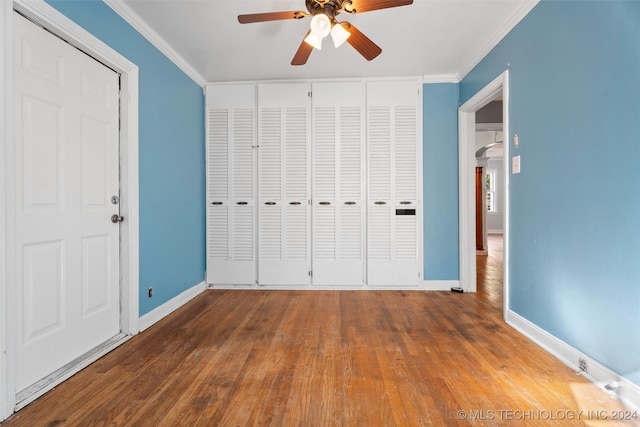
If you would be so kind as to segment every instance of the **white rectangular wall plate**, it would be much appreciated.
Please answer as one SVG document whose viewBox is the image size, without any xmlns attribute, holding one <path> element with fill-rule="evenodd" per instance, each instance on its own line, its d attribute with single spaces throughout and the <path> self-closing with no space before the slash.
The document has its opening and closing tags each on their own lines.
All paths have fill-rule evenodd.
<svg viewBox="0 0 640 427">
<path fill-rule="evenodd" d="M 515 155 L 512 159 L 512 174 L 519 174 L 520 172 L 520 155 L 516 156 Z"/>
</svg>

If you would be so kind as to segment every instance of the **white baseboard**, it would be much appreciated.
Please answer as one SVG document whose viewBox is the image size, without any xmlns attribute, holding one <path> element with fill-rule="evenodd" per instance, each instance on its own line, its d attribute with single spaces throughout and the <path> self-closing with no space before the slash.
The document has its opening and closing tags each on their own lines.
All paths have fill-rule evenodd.
<svg viewBox="0 0 640 427">
<path fill-rule="evenodd" d="M 450 291 L 454 287 L 459 287 L 460 285 L 459 280 L 425 280 L 420 288 L 421 290 L 438 291 Z"/>
<path fill-rule="evenodd" d="M 325 285 L 321 286 L 312 285 L 288 286 L 280 286 L 270 285 L 266 286 L 258 285 L 230 285 L 212 284 L 208 285 L 208 289 L 231 290 L 231 289 L 238 290 L 307 290 L 311 291 L 316 290 L 385 290 L 408 291 L 450 291 L 452 287 L 459 287 L 459 280 L 426 280 L 417 283 L 413 286 L 374 286 L 370 285 L 350 286 L 329 286 Z"/>
<path fill-rule="evenodd" d="M 189 301 L 207 289 L 206 283 L 204 281 L 187 290 L 141 317 L 138 322 L 140 332 L 145 330 L 188 302 Z"/>
<path fill-rule="evenodd" d="M 606 392 L 633 410 L 640 410 L 640 386 L 633 383 L 561 340 L 545 331 L 513 311 L 509 310 L 506 317 L 506 322 L 527 337 L 557 358 L 566 365 L 579 372 L 579 359 L 585 360 L 587 364 L 587 371 L 580 372 L 583 376 L 594 383 Z M 606 390 L 607 385 L 618 386 L 613 390 Z"/>
</svg>

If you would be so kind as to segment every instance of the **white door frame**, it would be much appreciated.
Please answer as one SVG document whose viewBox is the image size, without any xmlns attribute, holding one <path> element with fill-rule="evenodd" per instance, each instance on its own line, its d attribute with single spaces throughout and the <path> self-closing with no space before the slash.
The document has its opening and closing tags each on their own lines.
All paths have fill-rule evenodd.
<svg viewBox="0 0 640 427">
<path fill-rule="evenodd" d="M 459 241 L 460 259 L 459 272 L 460 286 L 467 292 L 473 292 L 477 290 L 476 267 L 475 222 L 475 113 L 498 96 L 502 95 L 503 100 L 504 168 L 504 189 L 503 193 L 505 210 L 504 215 L 504 265 L 503 288 L 503 314 L 505 318 L 508 309 L 509 293 L 508 273 L 509 239 L 509 156 L 510 151 L 509 136 L 509 71 L 506 70 L 462 105 L 459 109 L 459 210 L 460 226 Z"/>
<path fill-rule="evenodd" d="M 16 338 L 15 328 L 16 324 L 14 304 L 16 292 L 14 221 L 15 213 L 14 199 L 15 169 L 13 162 L 15 150 L 13 136 L 13 9 L 18 11 L 33 21 L 43 25 L 50 31 L 119 73 L 121 82 L 120 117 L 120 160 L 121 210 L 126 220 L 121 224 L 120 287 L 120 318 L 121 332 L 131 336 L 138 332 L 139 309 L 138 305 L 139 271 L 138 203 L 138 67 L 42 0 L 15 0 L 11 1 L 0 1 L 0 21 L 4 30 L 0 31 L 0 79 L 4 102 L 0 103 L 0 129 L 5 130 L 0 135 L 0 311 L 0 401 L 0 421 L 13 414 L 16 403 L 15 374 Z"/>
</svg>

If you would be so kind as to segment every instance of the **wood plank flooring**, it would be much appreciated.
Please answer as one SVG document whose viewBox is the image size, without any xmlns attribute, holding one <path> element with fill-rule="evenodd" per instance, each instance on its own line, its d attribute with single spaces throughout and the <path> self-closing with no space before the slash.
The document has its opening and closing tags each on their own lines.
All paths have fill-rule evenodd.
<svg viewBox="0 0 640 427">
<path fill-rule="evenodd" d="M 475 293 L 384 291 L 206 291 L 173 314 L 116 349 L 8 419 L 2 426 L 107 425 L 148 426 L 329 426 L 616 425 L 610 421 L 596 421 L 595 415 L 622 409 L 618 402 L 505 324 L 502 319 L 502 275 L 500 238 L 489 238 L 489 256 L 478 257 L 479 291 Z"/>
</svg>

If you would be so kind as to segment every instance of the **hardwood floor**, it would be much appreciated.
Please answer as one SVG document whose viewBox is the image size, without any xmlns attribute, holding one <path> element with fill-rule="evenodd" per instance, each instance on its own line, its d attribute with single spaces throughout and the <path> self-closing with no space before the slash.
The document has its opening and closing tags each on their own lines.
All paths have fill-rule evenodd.
<svg viewBox="0 0 640 427">
<path fill-rule="evenodd" d="M 507 325 L 502 321 L 502 290 L 501 241 L 489 239 L 489 256 L 478 257 L 479 289 L 477 293 L 385 291 L 207 291 L 176 312 L 66 381 L 10 418 L 3 426 L 105 425 L 192 426 L 300 425 L 314 426 L 599 425 L 594 414 L 608 414 L 622 408 L 619 403 Z"/>
</svg>

